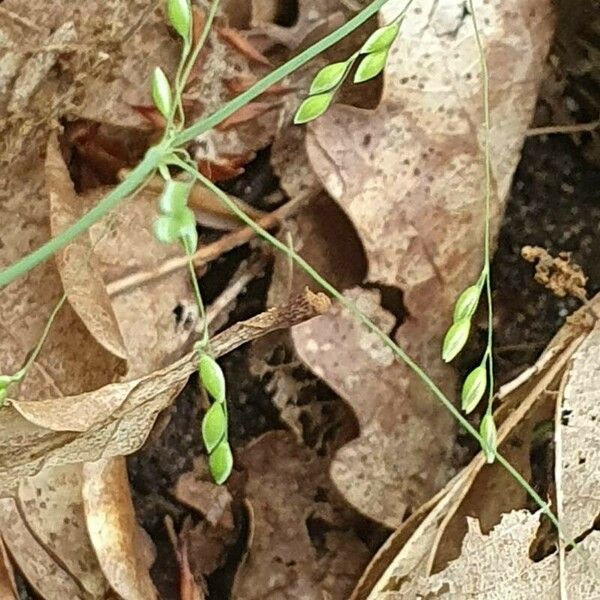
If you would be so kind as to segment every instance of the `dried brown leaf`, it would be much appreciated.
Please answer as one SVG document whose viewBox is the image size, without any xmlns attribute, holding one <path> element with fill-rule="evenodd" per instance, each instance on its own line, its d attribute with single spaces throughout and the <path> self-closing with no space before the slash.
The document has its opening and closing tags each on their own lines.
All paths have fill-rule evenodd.
<svg viewBox="0 0 600 600">
<path fill-rule="evenodd" d="M 57 267 L 69 302 L 95 339 L 105 348 L 116 356 L 126 359 L 127 353 L 115 314 L 97 263 L 88 234 L 78 237 L 56 256 Z M 60 152 L 57 136 L 53 133 L 48 142 L 45 165 L 46 185 L 50 201 L 50 213 L 51 233 L 55 237 L 83 216 L 82 203 L 75 191 L 66 166 Z"/>
<path fill-rule="evenodd" d="M 240 600 L 295 599 L 301 597 L 307 600 L 320 600 L 324 597 L 341 600 L 346 597 L 368 558 L 368 550 L 351 529 L 351 524 L 331 487 L 327 474 L 327 460 L 298 444 L 291 434 L 279 431 L 266 434 L 248 446 L 242 453 L 241 461 L 248 472 L 246 498 L 253 508 L 254 518 L 254 531 L 245 561 L 236 576 L 233 595 Z"/>
<path fill-rule="evenodd" d="M 7 553 L 2 537 L 0 535 L 0 597 L 1 597 L 7 600 L 18 600 L 18 593 L 14 576 L 13 566 Z"/>
<path fill-rule="evenodd" d="M 149 567 L 138 528 L 130 493 L 125 462 L 123 458 L 86 463 L 83 468 L 83 485 L 82 492 L 87 528 L 95 553 L 104 573 L 112 588 L 123 598 L 129 600 L 149 600 L 158 597 L 149 575 Z"/>
<path fill-rule="evenodd" d="M 216 29 L 219 35 L 226 43 L 230 45 L 250 60 L 265 66 L 271 66 L 271 62 L 253 46 L 251 42 L 240 32 L 234 28 L 224 27 L 220 27 Z"/>
<path fill-rule="evenodd" d="M 308 129 L 307 147 L 314 169 L 327 190 L 349 216 L 366 250 L 369 284 L 388 286 L 403 298 L 394 307 L 408 315 L 394 333 L 396 340 L 450 396 L 455 392 L 455 375 L 439 358 L 441 343 L 458 293 L 478 278 L 483 243 L 479 234 L 483 212 L 481 151 L 477 133 L 481 119 L 481 93 L 477 63 L 478 53 L 470 19 L 454 1 L 419 0 L 412 5 L 389 57 L 382 100 L 374 112 L 337 105 Z M 361 422 L 361 437 L 342 448 L 332 466 L 333 479 L 352 504 L 369 516 L 393 526 L 399 525 L 407 508 L 415 508 L 442 486 L 451 473 L 451 451 L 455 432 L 450 418 L 405 366 L 393 363 L 391 355 L 342 314 L 296 330 L 297 349 L 309 366 L 349 401 Z M 552 31 L 550 2 L 494 1 L 480 6 L 478 14 L 492 78 L 491 121 L 499 125 L 492 130 L 493 222 L 496 228 L 535 101 L 536 89 Z M 367 312 L 391 331 L 396 322 L 369 293 L 354 294 Z M 384 16 L 389 20 L 405 6 L 400 0 L 387 3 Z M 509 30 L 511 44 L 505 42 Z"/>
</svg>

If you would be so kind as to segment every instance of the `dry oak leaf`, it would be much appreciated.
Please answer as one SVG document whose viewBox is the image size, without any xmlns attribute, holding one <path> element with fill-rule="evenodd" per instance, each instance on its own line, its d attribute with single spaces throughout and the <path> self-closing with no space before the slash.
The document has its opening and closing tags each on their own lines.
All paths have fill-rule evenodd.
<svg viewBox="0 0 600 600">
<path fill-rule="evenodd" d="M 456 378 L 452 370 L 441 364 L 439 349 L 458 293 L 478 278 L 482 253 L 482 164 L 479 134 L 482 117 L 478 54 L 470 16 L 456 0 L 416 0 L 411 6 L 388 60 L 383 95 L 375 111 L 336 105 L 308 129 L 307 147 L 314 169 L 329 193 L 350 217 L 365 248 L 368 264 L 367 282 L 401 291 L 406 317 L 394 335 L 397 342 L 450 394 L 454 394 Z M 448 476 L 454 431 L 450 419 L 402 364 L 393 364 L 383 349 L 361 352 L 360 347 L 367 338 L 341 314 L 334 320 L 330 318 L 295 330 L 298 351 L 310 367 L 345 397 L 357 414 L 363 435 L 340 450 L 332 465 L 332 478 L 349 501 L 364 513 L 393 527 L 401 523 L 407 507 L 415 508 L 439 489 Z M 477 7 L 490 72 L 492 129 L 493 231 L 497 230 L 510 182 L 535 102 L 536 91 L 552 32 L 550 0 L 493 0 Z M 405 2 L 394 0 L 386 4 L 383 22 L 388 22 L 403 9 Z M 373 316 L 386 312 L 363 294 Z M 336 359 L 330 349 L 338 353 L 343 346 L 343 359 Z"/>
<path fill-rule="evenodd" d="M 368 549 L 351 529 L 351 523 L 327 476 L 327 459 L 320 458 L 314 452 L 299 444 L 291 433 L 278 431 L 268 433 L 251 443 L 241 454 L 241 463 L 248 471 L 246 498 L 252 509 L 254 524 L 247 556 L 236 575 L 233 596 L 239 600 L 283 600 L 288 599 L 321 600 L 325 597 L 335 600 L 345 599 L 364 567 L 369 555 Z M 311 522 L 318 531 L 311 537 Z"/>
</svg>

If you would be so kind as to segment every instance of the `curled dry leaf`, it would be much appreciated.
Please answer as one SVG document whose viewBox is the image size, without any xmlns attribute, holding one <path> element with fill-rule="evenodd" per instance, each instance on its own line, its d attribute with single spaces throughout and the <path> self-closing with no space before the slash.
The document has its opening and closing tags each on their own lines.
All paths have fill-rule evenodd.
<svg viewBox="0 0 600 600">
<path fill-rule="evenodd" d="M 10 400 L 10 405 L 0 410 L 0 495 L 7 495 L 14 491 L 23 477 L 32 476 L 45 467 L 81 462 L 89 462 L 113 456 L 126 455 L 138 449 L 146 438 L 159 412 L 168 405 L 196 367 L 196 354 L 192 352 L 168 366 L 136 379 L 110 384 L 93 391 L 69 397 L 60 397 L 43 400 Z M 239 322 L 213 338 L 211 346 L 216 357 L 226 353 L 243 344 L 275 330 L 284 329 L 326 312 L 331 304 L 326 296 L 307 291 L 303 294 L 291 300 L 288 304 L 271 309 L 246 321 Z"/>
<path fill-rule="evenodd" d="M 111 353 L 126 360 L 127 353 L 119 326 L 108 294 L 88 235 L 82 235 L 75 239 L 63 250 L 56 255 L 57 266 L 68 301 L 96 340 Z M 52 133 L 47 146 L 45 166 L 46 184 L 50 201 L 51 235 L 56 236 L 76 222 L 83 214 L 82 202 L 75 191 L 66 166 L 61 155 L 57 135 Z"/>
<path fill-rule="evenodd" d="M 6 461 L 0 469 L 11 480 L 10 491 L 16 497 L 0 502 L 0 527 L 6 547 L 24 576 L 42 597 L 79 598 L 82 593 L 99 594 L 106 589 L 104 578 L 88 541 L 78 505 L 81 499 L 77 466 L 69 466 L 61 470 L 47 469 L 35 478 L 24 482 L 19 474 L 9 475 L 16 447 L 9 440 L 20 431 L 8 425 L 0 435 L 6 450 Z M 96 389 L 115 380 L 123 369 L 123 361 L 96 342 L 70 304 L 66 302 L 59 312 L 40 354 L 20 387 L 20 397 L 32 398 L 60 397 Z M 18 152 L 19 146 L 4 149 L 0 157 L 2 168 L 8 175 L 0 195 L 0 203 L 5 217 L 1 234 L 0 263 L 9 264 L 49 239 L 48 204 L 44 189 L 43 155 L 47 139 L 45 128 L 39 125 L 22 138 L 27 141 L 28 152 Z M 38 340 L 50 314 L 63 292 L 55 264 L 50 260 L 0 291 L 0 313 L 3 325 L 3 333 L 0 345 L 0 362 L 3 373 L 12 373 L 21 367 Z M 19 418 L 22 433 L 35 431 L 37 427 Z M 10 420 L 13 409 L 5 407 L 0 411 L 0 417 Z M 6 133 L 5 139 L 10 139 L 20 125 L 17 121 Z M 53 507 L 52 519 L 47 515 Z M 34 460 L 42 461 L 39 454 Z"/>
<path fill-rule="evenodd" d="M 477 63 L 478 53 L 469 15 L 453 0 L 419 0 L 412 4 L 389 57 L 382 100 L 374 112 L 337 105 L 308 129 L 307 147 L 314 169 L 329 193 L 348 214 L 365 248 L 368 264 L 367 282 L 400 292 L 406 317 L 393 336 L 450 395 L 456 386 L 453 371 L 440 363 L 439 350 L 457 294 L 477 279 L 481 267 L 483 203 L 481 185 L 483 175 L 479 134 L 481 119 L 481 85 Z M 362 436 L 341 449 L 331 468 L 334 480 L 346 497 L 365 514 L 395 527 L 400 523 L 407 507 L 415 508 L 440 487 L 448 476 L 454 432 L 450 419 L 403 365 L 395 364 L 375 343 L 369 353 L 360 351 L 367 338 L 343 314 L 296 330 L 297 349 L 310 367 L 348 400 L 358 415 Z M 497 227 L 521 145 L 535 102 L 536 90 L 552 32 L 550 1 L 496 0 L 480 6 L 478 12 L 491 78 L 493 201 L 493 230 Z M 385 22 L 397 15 L 406 4 L 398 0 L 386 4 Z M 376 318 L 384 311 L 367 298 L 363 300 Z"/>
<path fill-rule="evenodd" d="M 246 497 L 253 510 L 254 531 L 245 561 L 236 575 L 233 596 L 241 600 L 293 599 L 320 600 L 325 597 L 343 600 L 351 589 L 368 559 L 368 550 L 351 528 L 351 523 L 333 489 L 327 475 L 327 461 L 299 444 L 292 434 L 280 431 L 268 433 L 256 440 L 243 451 L 241 461 L 248 472 Z"/>
<path fill-rule="evenodd" d="M 147 563 L 142 540 L 138 530 L 129 488 L 125 461 L 121 458 L 88 463 L 83 467 L 85 478 L 82 493 L 87 527 L 96 555 L 111 586 L 122 598 L 129 600 L 151 600 L 157 596 L 149 574 L 151 563 Z"/>
</svg>

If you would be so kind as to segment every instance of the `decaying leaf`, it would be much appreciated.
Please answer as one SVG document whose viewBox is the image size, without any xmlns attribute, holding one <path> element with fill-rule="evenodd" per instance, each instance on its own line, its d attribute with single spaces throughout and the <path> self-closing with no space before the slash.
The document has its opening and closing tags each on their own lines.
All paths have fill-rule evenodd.
<svg viewBox="0 0 600 600">
<path fill-rule="evenodd" d="M 140 538 L 129 488 L 125 460 L 119 459 L 102 460 L 84 465 L 84 482 L 82 493 L 87 527 L 94 550 L 102 569 L 112 588 L 123 598 L 130 600 L 151 600 L 157 596 L 148 571 L 153 561 L 148 564 L 144 553 L 143 542 Z"/>
<path fill-rule="evenodd" d="M 347 213 L 363 243 L 368 263 L 367 282 L 401 293 L 403 308 L 397 299 L 394 307 L 406 315 L 396 332 L 395 319 L 381 307 L 371 292 L 353 292 L 353 296 L 443 388 L 452 396 L 456 377 L 439 359 L 440 342 L 451 318 L 451 307 L 459 292 L 477 279 L 481 266 L 482 234 L 481 150 L 478 135 L 481 119 L 481 92 L 475 39 L 469 15 L 454 1 L 421 0 L 413 3 L 389 57 L 382 100 L 374 112 L 337 105 L 308 129 L 307 147 L 314 169 L 329 193 Z M 297 329 L 294 333 L 299 353 L 309 366 L 352 404 L 361 424 L 361 437 L 341 449 L 332 465 L 333 479 L 347 498 L 363 513 L 395 527 L 404 517 L 406 508 L 414 508 L 438 490 L 451 473 L 450 460 L 454 432 L 451 420 L 403 365 L 394 363 L 392 357 L 342 313 Z M 495 1 L 480 6 L 479 17 L 491 74 L 492 162 L 494 180 L 493 225 L 496 229 L 535 100 L 537 86 L 552 31 L 550 2 Z M 387 3 L 383 19 L 388 21 L 405 7 L 401 1 Z"/>
<path fill-rule="evenodd" d="M 500 524 L 487 536 L 482 535 L 476 520 L 468 519 L 469 530 L 464 540 L 461 558 L 454 562 L 444 571 L 432 576 L 421 592 L 436 598 L 485 598 L 490 600 L 544 598 L 559 598 L 560 577 L 566 577 L 566 591 L 570 600 L 582 600 L 596 597 L 600 590 L 600 584 L 581 553 L 570 552 L 566 559 L 566 572 L 559 576 L 558 559 L 554 554 L 540 562 L 533 562 L 529 557 L 528 549 L 535 536 L 539 523 L 540 514 L 532 514 L 527 511 L 517 511 L 504 515 Z M 580 549 L 592 564 L 597 564 L 600 557 L 600 534 L 594 531 L 580 543 Z"/>
<path fill-rule="evenodd" d="M 18 600 L 18 594 L 13 569 L 4 544 L 0 535 L 0 597 L 4 598 L 7 600 Z"/>
<path fill-rule="evenodd" d="M 84 235 L 77 238 L 63 250 L 56 255 L 57 267 L 69 302 L 95 339 L 110 352 L 116 356 L 125 359 L 127 352 L 115 314 L 103 280 L 88 236 Z M 56 236 L 77 221 L 83 213 L 81 200 L 76 194 L 66 166 L 62 158 L 56 134 L 52 134 L 47 147 L 45 168 L 46 182 L 50 203 L 51 234 Z"/>
<path fill-rule="evenodd" d="M 236 576 L 233 596 L 240 600 L 293 599 L 320 600 L 325 597 L 342 600 L 346 597 L 368 558 L 368 550 L 352 530 L 350 524 L 327 476 L 326 461 L 296 442 L 293 435 L 283 432 L 271 432 L 256 440 L 243 451 L 241 460 L 248 473 L 246 497 L 253 510 L 254 531 L 245 561 Z"/>
</svg>

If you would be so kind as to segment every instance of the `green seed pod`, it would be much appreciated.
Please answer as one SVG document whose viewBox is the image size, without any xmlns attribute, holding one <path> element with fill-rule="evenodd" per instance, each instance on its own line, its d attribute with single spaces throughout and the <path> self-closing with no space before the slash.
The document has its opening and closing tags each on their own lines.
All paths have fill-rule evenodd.
<svg viewBox="0 0 600 600">
<path fill-rule="evenodd" d="M 160 67 L 156 67 L 153 73 L 152 82 L 152 95 L 155 106 L 163 116 L 163 117 L 168 118 L 171 112 L 172 106 L 172 95 L 169 82 L 165 74 Z"/>
<path fill-rule="evenodd" d="M 7 391 L 6 387 L 1 387 L 0 390 L 0 406 L 3 406 L 7 395 Z"/>
<path fill-rule="evenodd" d="M 469 318 L 463 318 L 452 325 L 448 330 L 444 339 L 442 350 L 442 359 L 446 362 L 450 362 L 456 357 L 466 344 L 470 331 L 470 327 L 471 323 Z"/>
<path fill-rule="evenodd" d="M 487 387 L 487 371 L 484 365 L 480 365 L 468 374 L 464 382 L 461 397 L 462 410 L 467 414 L 471 413 L 476 407 L 480 401 Z"/>
<path fill-rule="evenodd" d="M 5 388 L 12 383 L 16 381 L 15 376 L 13 375 L 0 375 L 0 389 Z"/>
<path fill-rule="evenodd" d="M 190 39 L 192 16 L 189 0 L 168 0 L 168 15 L 171 25 L 186 42 Z"/>
<path fill-rule="evenodd" d="M 480 292 L 479 286 L 475 285 L 467 288 L 461 293 L 456 302 L 454 312 L 454 321 L 457 321 L 467 317 L 470 318 L 474 313 L 479 302 Z"/>
<path fill-rule="evenodd" d="M 174 242 L 178 239 L 178 223 L 172 216 L 162 215 L 155 220 L 153 224 L 153 229 L 155 238 L 162 243 L 166 244 L 170 244 Z"/>
<path fill-rule="evenodd" d="M 365 56 L 361 61 L 354 75 L 354 83 L 362 83 L 375 77 L 383 71 L 386 63 L 388 51 L 386 50 L 383 50 L 371 53 Z"/>
<path fill-rule="evenodd" d="M 226 435 L 227 427 L 227 419 L 223 409 L 223 404 L 214 402 L 204 416 L 202 423 L 202 433 L 203 439 L 207 452 L 210 454 Z"/>
<path fill-rule="evenodd" d="M 294 118 L 294 123 L 298 125 L 306 123 L 317 118 L 326 112 L 332 102 L 333 96 L 333 92 L 331 92 L 311 96 L 305 99 L 300 106 L 297 111 Z"/>
<path fill-rule="evenodd" d="M 223 484 L 227 479 L 232 471 L 233 463 L 233 456 L 229 445 L 227 441 L 223 440 L 209 457 L 209 469 L 214 480 L 219 485 Z"/>
<path fill-rule="evenodd" d="M 177 236 L 180 240 L 187 254 L 192 254 L 196 251 L 198 243 L 198 236 L 196 226 L 196 221 L 194 212 L 186 206 L 173 215 L 177 222 Z"/>
<path fill-rule="evenodd" d="M 159 200 L 159 208 L 161 212 L 166 215 L 170 215 L 175 213 L 179 213 L 187 207 L 187 202 L 191 187 L 191 183 L 170 179 L 165 182 L 165 184 Z"/>
<path fill-rule="evenodd" d="M 360 51 L 363 54 L 368 54 L 388 50 L 398 35 L 400 24 L 398 21 L 387 26 L 381 27 L 373 33 L 371 35 L 363 45 Z"/>
<path fill-rule="evenodd" d="M 311 96 L 329 91 L 338 86 L 342 81 L 346 73 L 348 66 L 347 60 L 344 62 L 333 63 L 324 67 L 317 73 L 312 82 L 309 92 Z"/>
<path fill-rule="evenodd" d="M 198 368 L 201 382 L 203 386 L 216 402 L 221 403 L 225 401 L 226 387 L 224 373 L 214 358 L 207 354 L 202 354 L 199 359 Z"/>
<path fill-rule="evenodd" d="M 494 462 L 497 448 L 497 429 L 492 414 L 486 413 L 483 418 L 480 425 L 480 435 L 482 439 L 482 450 L 486 458 L 486 462 L 490 464 Z"/>
</svg>

